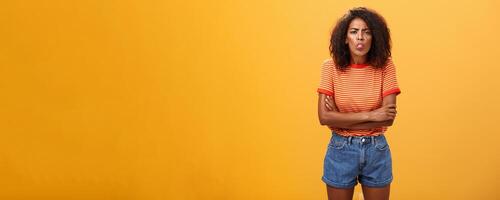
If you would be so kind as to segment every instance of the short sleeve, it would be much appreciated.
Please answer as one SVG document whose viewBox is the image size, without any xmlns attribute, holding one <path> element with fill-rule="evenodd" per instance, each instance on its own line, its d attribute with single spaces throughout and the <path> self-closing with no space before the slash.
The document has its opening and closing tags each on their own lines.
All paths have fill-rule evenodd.
<svg viewBox="0 0 500 200">
<path fill-rule="evenodd" d="M 317 88 L 317 92 L 325 94 L 330 96 L 334 94 L 333 83 L 333 79 L 334 67 L 333 62 L 331 59 L 327 59 L 322 63 L 321 67 L 320 78 L 319 87 Z"/>
<path fill-rule="evenodd" d="M 391 94 L 400 94 L 401 92 L 397 81 L 395 65 L 390 57 L 387 62 L 387 64 L 384 68 L 383 75 L 382 87 L 383 89 L 382 93 L 382 97 L 384 97 Z"/>
</svg>

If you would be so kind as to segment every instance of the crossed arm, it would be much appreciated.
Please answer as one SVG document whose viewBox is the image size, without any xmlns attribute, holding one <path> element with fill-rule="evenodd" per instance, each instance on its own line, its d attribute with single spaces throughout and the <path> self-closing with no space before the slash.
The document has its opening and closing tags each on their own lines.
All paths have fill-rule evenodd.
<svg viewBox="0 0 500 200">
<path fill-rule="evenodd" d="M 318 108 L 318 114 L 320 121 L 320 125 L 327 125 L 340 128 L 353 129 L 367 129 L 380 127 L 385 126 L 390 126 L 392 125 L 396 115 L 396 94 L 392 94 L 388 95 L 383 98 L 383 102 L 381 108 L 371 111 L 365 112 L 349 113 L 345 113 L 339 112 L 332 97 L 325 94 L 319 93 Z"/>
</svg>

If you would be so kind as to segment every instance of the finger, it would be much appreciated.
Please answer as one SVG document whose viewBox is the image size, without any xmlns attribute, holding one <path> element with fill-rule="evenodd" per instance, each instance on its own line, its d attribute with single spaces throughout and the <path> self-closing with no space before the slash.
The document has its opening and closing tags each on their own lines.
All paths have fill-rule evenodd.
<svg viewBox="0 0 500 200">
<path fill-rule="evenodd" d="M 329 104 L 326 104 L 327 109 L 331 111 L 332 110 Z"/>
<path fill-rule="evenodd" d="M 395 113 L 398 112 L 394 109 L 389 109 L 388 108 L 387 113 Z"/>
<path fill-rule="evenodd" d="M 387 108 L 396 108 L 396 104 L 388 104 L 384 106 Z"/>
<path fill-rule="evenodd" d="M 327 103 L 330 108 L 334 107 L 333 106 L 333 103 L 330 101 L 327 102 Z"/>
<path fill-rule="evenodd" d="M 328 104 L 331 106 L 333 105 L 333 102 L 331 100 L 327 99 L 326 102 Z"/>
<path fill-rule="evenodd" d="M 384 106 L 394 108 L 396 107 L 396 104 L 387 104 Z"/>
</svg>

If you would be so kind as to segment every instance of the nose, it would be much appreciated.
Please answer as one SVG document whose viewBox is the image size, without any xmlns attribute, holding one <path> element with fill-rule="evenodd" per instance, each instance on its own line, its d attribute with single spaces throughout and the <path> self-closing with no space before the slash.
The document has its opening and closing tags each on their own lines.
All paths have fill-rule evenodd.
<svg viewBox="0 0 500 200">
<path fill-rule="evenodd" d="M 357 40 L 364 40 L 364 36 L 362 32 L 360 30 L 357 35 Z"/>
</svg>

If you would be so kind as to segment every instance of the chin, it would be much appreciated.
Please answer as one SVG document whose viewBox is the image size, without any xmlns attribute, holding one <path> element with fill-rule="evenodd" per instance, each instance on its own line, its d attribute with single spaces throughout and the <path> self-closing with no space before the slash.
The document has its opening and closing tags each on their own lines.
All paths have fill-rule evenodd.
<svg viewBox="0 0 500 200">
<path fill-rule="evenodd" d="M 351 55 L 356 55 L 354 56 L 361 57 L 367 55 L 369 51 L 369 48 L 367 51 L 361 52 L 360 52 L 356 50 L 350 50 Z"/>
<path fill-rule="evenodd" d="M 361 57 L 367 55 L 368 52 L 361 53 L 357 52 L 353 53 L 355 56 Z"/>
</svg>

